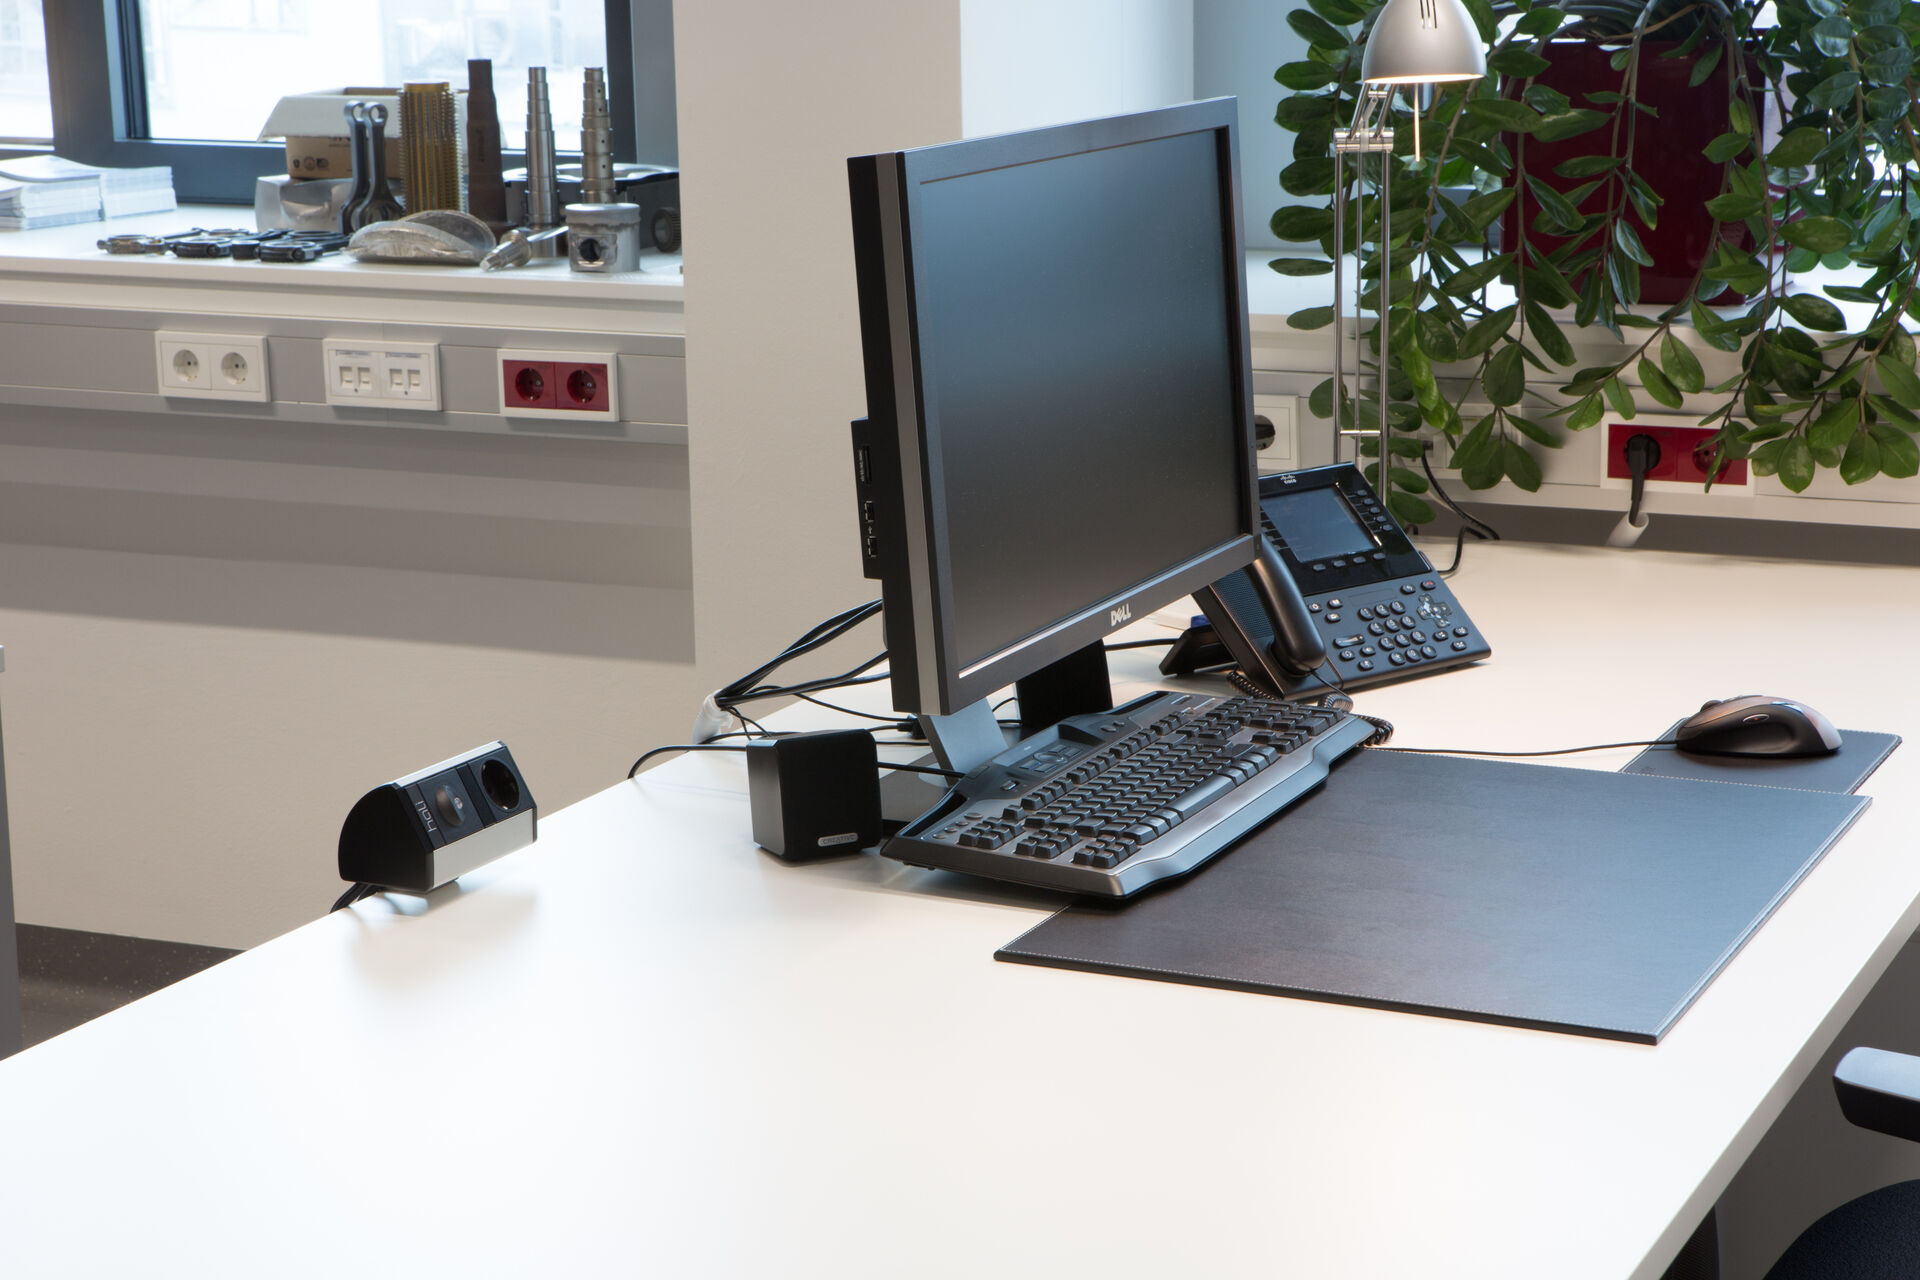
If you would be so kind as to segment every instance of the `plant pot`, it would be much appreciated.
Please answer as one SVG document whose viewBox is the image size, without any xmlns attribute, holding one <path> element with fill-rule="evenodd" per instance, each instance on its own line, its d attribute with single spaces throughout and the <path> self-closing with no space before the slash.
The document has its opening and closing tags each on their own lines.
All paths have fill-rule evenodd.
<svg viewBox="0 0 1920 1280">
<path fill-rule="evenodd" d="M 1724 60 L 1700 86 L 1688 85 L 1696 59 L 1660 57 L 1675 44 L 1648 40 L 1641 46 L 1637 99 L 1657 112 L 1657 117 L 1639 113 L 1632 167 L 1663 200 L 1652 228 L 1628 205 L 1624 211 L 1654 264 L 1640 268 L 1640 303 L 1664 306 L 1683 300 L 1720 233 L 1704 204 L 1722 191 L 1724 166 L 1708 161 L 1701 152 L 1711 140 L 1729 130 L 1727 66 Z M 1589 100 L 1589 92 L 1624 92 L 1624 72 L 1612 69 L 1609 50 L 1583 41 L 1549 42 L 1539 51 L 1550 65 L 1534 79 L 1570 98 L 1575 105 L 1613 114 L 1618 122 L 1569 139 L 1550 141 L 1529 137 L 1515 146 L 1517 196 L 1501 219 L 1502 245 L 1520 244 L 1519 227 L 1529 227 L 1540 207 L 1518 178 L 1529 175 L 1564 194 L 1590 180 L 1561 177 L 1552 171 L 1567 160 L 1624 150 L 1627 124 L 1618 114 L 1633 110 L 1627 103 L 1610 106 Z M 1583 214 L 1605 209 L 1610 187 L 1604 185 L 1577 207 Z M 1564 241 L 1529 230 L 1528 237 L 1536 247 L 1549 251 Z M 1743 297 L 1729 290 L 1711 301 L 1718 305 L 1736 305 Z M 1744 228 L 1735 228 L 1741 242 L 1747 239 Z"/>
</svg>

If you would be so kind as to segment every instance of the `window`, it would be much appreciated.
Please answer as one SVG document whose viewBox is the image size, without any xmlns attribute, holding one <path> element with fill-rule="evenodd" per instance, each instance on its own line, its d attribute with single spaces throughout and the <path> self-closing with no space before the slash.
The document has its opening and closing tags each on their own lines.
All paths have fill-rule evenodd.
<svg viewBox="0 0 1920 1280">
<path fill-rule="evenodd" d="M 640 102 L 634 95 L 636 56 L 671 44 L 671 0 L 53 0 L 0 0 L 0 151 L 22 140 L 51 140 L 59 154 L 84 162 L 111 165 L 171 165 L 181 200 L 251 203 L 255 177 L 284 171 L 284 145 L 254 141 L 273 104 L 285 93 L 348 86 L 397 86 L 407 81 L 438 80 L 465 87 L 468 57 L 490 57 L 509 165 L 518 165 L 523 142 L 526 68 L 547 66 L 557 142 L 564 153 L 577 147 L 584 67 L 606 66 L 617 157 L 671 164 L 675 159 L 671 71 L 651 70 Z M 653 37 L 643 50 L 632 39 L 637 25 Z"/>
<path fill-rule="evenodd" d="M 17 141 L 46 142 L 53 138 L 52 108 L 41 0 L 0 0 L 0 143 Z"/>
</svg>

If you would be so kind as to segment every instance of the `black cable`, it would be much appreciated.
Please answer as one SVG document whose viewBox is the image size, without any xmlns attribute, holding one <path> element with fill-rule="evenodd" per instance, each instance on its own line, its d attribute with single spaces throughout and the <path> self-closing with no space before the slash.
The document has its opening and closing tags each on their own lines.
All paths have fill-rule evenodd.
<svg viewBox="0 0 1920 1280">
<path fill-rule="evenodd" d="M 736 680 L 716 691 L 716 702 L 723 706 L 725 697 L 750 691 L 769 674 L 788 661 L 831 642 L 881 611 L 881 601 L 875 600 L 843 611 L 818 624 L 793 642 L 772 659 L 747 675 Z"/>
<path fill-rule="evenodd" d="M 903 731 L 912 731 L 918 728 L 916 724 L 911 718 L 903 718 L 897 715 L 885 715 L 867 712 L 829 702 L 805 693 L 794 695 L 802 700 L 830 710 L 857 717 L 884 722 L 886 727 L 897 728 Z"/>
<path fill-rule="evenodd" d="M 1113 651 L 1138 648 L 1170 646 L 1178 642 L 1179 636 L 1163 638 L 1146 639 L 1118 642 L 1110 642 L 1104 645 L 1106 650 Z"/>
<path fill-rule="evenodd" d="M 886 660 L 888 654 L 884 651 L 844 673 L 788 686 L 761 686 L 724 697 L 716 695 L 715 704 L 730 711 L 739 703 L 823 691 L 888 678 L 886 673 L 862 675 L 871 668 Z"/>
<path fill-rule="evenodd" d="M 745 726 L 749 726 L 753 733 L 763 737 L 771 735 L 764 725 L 734 708 L 730 707 L 727 711 Z M 732 736 L 731 734 L 717 736 Z"/>
<path fill-rule="evenodd" d="M 1619 742 L 1549 750 L 1527 751 L 1511 751 L 1431 748 L 1385 747 L 1380 749 L 1405 753 L 1511 757 L 1527 757 L 1550 756 L 1629 747 L 1640 747 L 1673 745 L 1673 739 Z"/>
<path fill-rule="evenodd" d="M 657 747 L 642 754 L 634 763 L 627 776 L 630 780 L 635 776 L 644 762 L 654 756 L 675 751 L 723 751 L 744 752 L 752 749 L 748 744 L 721 744 L 705 743 L 703 744 L 676 744 Z"/>
<path fill-rule="evenodd" d="M 356 882 L 340 895 L 329 909 L 328 914 L 341 910 L 377 892 L 376 886 L 365 882 Z"/>
<path fill-rule="evenodd" d="M 1625 458 L 1631 478 L 1631 492 L 1628 523 L 1636 529 L 1644 527 L 1641 511 L 1647 476 L 1660 459 L 1661 449 L 1657 439 L 1641 431 L 1628 439 L 1625 446 Z"/>
<path fill-rule="evenodd" d="M 965 773 L 929 766 L 879 761 L 879 767 L 884 769 L 935 775 L 956 779 L 966 777 Z"/>
<path fill-rule="evenodd" d="M 1430 464 L 1428 456 L 1430 446 L 1423 449 L 1421 455 L 1422 468 L 1429 480 L 1433 495 L 1460 520 L 1453 559 L 1446 568 L 1437 571 L 1440 577 L 1451 577 L 1458 569 L 1462 560 L 1465 537 L 1470 533 L 1480 540 L 1501 540 L 1499 533 L 1488 523 L 1468 513 L 1447 494 Z"/>
</svg>

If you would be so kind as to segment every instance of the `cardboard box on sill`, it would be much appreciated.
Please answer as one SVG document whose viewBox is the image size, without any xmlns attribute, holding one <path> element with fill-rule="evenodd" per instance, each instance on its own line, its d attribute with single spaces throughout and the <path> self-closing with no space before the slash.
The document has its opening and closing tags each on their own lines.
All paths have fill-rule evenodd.
<svg viewBox="0 0 1920 1280">
<path fill-rule="evenodd" d="M 283 96 L 259 132 L 260 140 L 285 138 L 288 176 L 298 179 L 338 179 L 352 176 L 352 148 L 344 110 L 353 101 L 379 102 L 387 108 L 388 118 L 385 128 L 385 157 L 388 174 L 398 175 L 401 167 L 399 89 L 395 88 L 348 88 Z"/>
</svg>

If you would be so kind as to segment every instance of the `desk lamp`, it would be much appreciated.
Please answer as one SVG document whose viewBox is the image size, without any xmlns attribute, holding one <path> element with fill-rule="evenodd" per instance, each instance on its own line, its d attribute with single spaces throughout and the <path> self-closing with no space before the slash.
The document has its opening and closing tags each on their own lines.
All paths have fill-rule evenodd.
<svg viewBox="0 0 1920 1280">
<path fill-rule="evenodd" d="M 1354 438 L 1356 464 L 1364 437 L 1375 436 L 1381 467 L 1379 482 L 1384 493 L 1388 398 L 1386 380 L 1389 335 L 1386 319 L 1390 302 L 1390 180 L 1393 131 L 1388 125 L 1392 93 L 1403 87 L 1411 92 L 1415 133 L 1414 158 L 1419 159 L 1420 94 L 1424 86 L 1479 79 L 1486 74 L 1485 49 L 1472 18 L 1460 0 L 1389 0 L 1378 16 L 1367 39 L 1361 66 L 1362 87 L 1350 127 L 1334 130 L 1334 317 L 1333 412 L 1337 439 Z M 1375 191 L 1379 215 L 1380 270 L 1378 383 L 1380 414 L 1377 432 L 1364 431 L 1345 417 L 1346 387 L 1344 369 L 1344 260 L 1347 211 L 1345 161 L 1353 157 L 1356 192 L 1364 179 L 1366 154 L 1380 156 Z M 1363 279 L 1355 281 L 1355 401 L 1363 367 L 1358 319 L 1365 285 Z M 1356 249 L 1363 238 L 1356 227 Z"/>
</svg>

